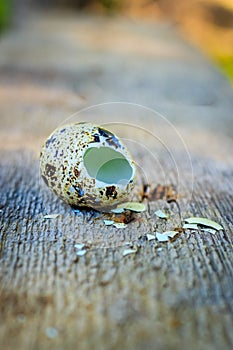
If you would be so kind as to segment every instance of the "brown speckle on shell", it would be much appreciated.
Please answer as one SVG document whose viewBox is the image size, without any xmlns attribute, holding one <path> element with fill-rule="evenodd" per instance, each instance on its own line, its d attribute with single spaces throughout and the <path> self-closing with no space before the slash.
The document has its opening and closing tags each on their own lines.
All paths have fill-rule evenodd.
<svg viewBox="0 0 233 350">
<path fill-rule="evenodd" d="M 117 198 L 117 194 L 116 187 L 114 186 L 110 186 L 106 188 L 106 192 L 105 193 L 107 198 L 109 199 L 111 197 L 115 199 Z"/>
<path fill-rule="evenodd" d="M 98 134 L 94 134 L 93 136 L 94 138 L 94 142 L 100 142 L 100 138 Z"/>
<path fill-rule="evenodd" d="M 75 166 L 74 169 L 74 173 L 75 177 L 77 177 L 78 178 L 80 174 L 80 172 L 77 166 Z"/>
<path fill-rule="evenodd" d="M 46 148 L 48 148 L 50 144 L 54 142 L 56 139 L 53 135 L 52 137 L 47 140 L 46 143 Z"/>
<path fill-rule="evenodd" d="M 53 177 L 56 171 L 56 167 L 50 164 L 46 164 L 45 168 L 45 172 L 48 177 Z"/>
</svg>

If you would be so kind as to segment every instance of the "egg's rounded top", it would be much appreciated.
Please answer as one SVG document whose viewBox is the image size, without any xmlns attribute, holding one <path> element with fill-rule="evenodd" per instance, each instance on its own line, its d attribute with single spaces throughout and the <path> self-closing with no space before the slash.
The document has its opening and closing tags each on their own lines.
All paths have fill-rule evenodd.
<svg viewBox="0 0 233 350">
<path fill-rule="evenodd" d="M 43 145 L 40 158 L 40 163 L 41 175 L 48 187 L 57 195 L 66 202 L 72 205 L 79 206 L 88 206 L 100 210 L 106 210 L 111 209 L 121 202 L 125 201 L 132 190 L 134 186 L 136 173 L 135 163 L 127 149 L 116 135 L 101 126 L 83 122 L 84 123 L 80 123 L 64 125 L 56 129 L 48 138 Z"/>
</svg>

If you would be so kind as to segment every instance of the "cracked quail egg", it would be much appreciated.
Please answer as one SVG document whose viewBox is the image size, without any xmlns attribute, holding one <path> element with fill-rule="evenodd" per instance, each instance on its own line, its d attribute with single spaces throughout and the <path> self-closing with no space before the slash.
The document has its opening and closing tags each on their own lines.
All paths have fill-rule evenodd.
<svg viewBox="0 0 233 350">
<path fill-rule="evenodd" d="M 129 152 L 116 135 L 102 127 L 89 123 L 78 123 L 74 124 L 70 124 L 57 128 L 48 138 L 45 142 L 42 148 L 40 158 L 40 165 L 41 175 L 45 183 L 51 191 L 67 203 L 73 206 L 85 206 L 100 210 L 106 211 L 110 210 L 120 203 L 126 200 L 134 186 L 136 169 L 135 164 Z"/>
</svg>

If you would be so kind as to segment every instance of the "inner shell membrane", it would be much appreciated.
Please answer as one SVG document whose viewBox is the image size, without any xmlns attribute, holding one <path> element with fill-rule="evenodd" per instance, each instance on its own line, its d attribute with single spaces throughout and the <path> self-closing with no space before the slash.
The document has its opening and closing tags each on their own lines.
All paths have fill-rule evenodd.
<svg viewBox="0 0 233 350">
<path fill-rule="evenodd" d="M 107 184 L 120 184 L 124 185 L 128 183 L 132 178 L 133 170 L 129 162 L 122 153 L 116 151 L 109 147 L 90 147 L 85 153 L 83 158 L 85 167 L 89 175 L 99 181 L 103 182 Z"/>
</svg>

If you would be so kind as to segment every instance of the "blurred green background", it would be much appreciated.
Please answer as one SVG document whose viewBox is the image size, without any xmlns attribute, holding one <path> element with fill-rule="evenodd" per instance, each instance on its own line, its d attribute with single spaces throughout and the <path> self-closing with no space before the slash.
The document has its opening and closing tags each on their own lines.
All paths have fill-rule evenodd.
<svg viewBox="0 0 233 350">
<path fill-rule="evenodd" d="M 16 21 L 18 16 L 22 16 L 23 11 L 34 11 L 39 9 L 62 10 L 82 11 L 96 13 L 104 15 L 121 15 L 136 18 L 145 21 L 169 21 L 174 25 L 185 35 L 187 39 L 194 43 L 213 60 L 213 61 L 228 77 L 233 83 L 233 0 L 134 0 L 0 0 L 0 32 L 2 32 L 11 26 Z"/>
<path fill-rule="evenodd" d="M 13 7 L 13 2 L 10 0 L 0 0 L 0 31 L 1 31 L 9 25 L 12 17 Z"/>
</svg>

